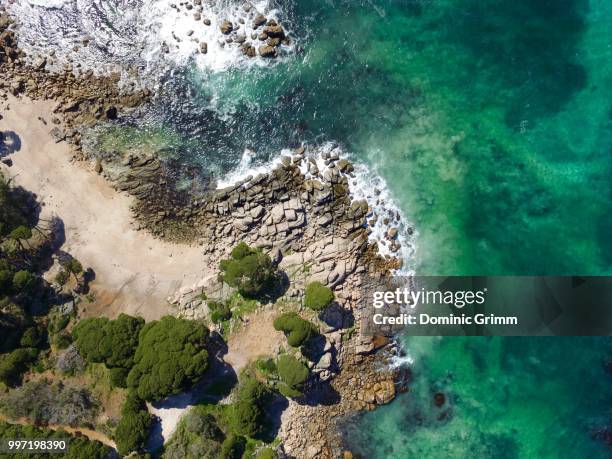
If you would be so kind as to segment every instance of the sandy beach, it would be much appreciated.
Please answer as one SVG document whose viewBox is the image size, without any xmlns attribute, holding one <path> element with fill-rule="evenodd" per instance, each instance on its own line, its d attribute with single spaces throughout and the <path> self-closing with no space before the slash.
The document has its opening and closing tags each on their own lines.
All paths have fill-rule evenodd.
<svg viewBox="0 0 612 459">
<path fill-rule="evenodd" d="M 43 206 L 42 217 L 57 216 L 64 222 L 65 242 L 61 249 L 73 255 L 87 268 L 91 267 L 95 273 L 95 280 L 90 284 L 95 300 L 86 306 L 86 315 L 101 315 L 113 317 L 122 312 L 141 316 L 148 320 L 153 320 L 172 312 L 166 298 L 183 286 L 190 286 L 211 273 L 199 247 L 166 243 L 132 227 L 131 198 L 114 190 L 107 181 L 92 170 L 87 170 L 88 165 L 71 161 L 70 146 L 63 142 L 56 143 L 50 134 L 53 102 L 11 98 L 7 101 L 9 109 L 1 109 L 0 131 L 13 131 L 19 138 L 20 148 L 8 156 L 13 162 L 12 167 L 2 164 L 2 172 L 17 184 L 36 194 Z"/>
</svg>

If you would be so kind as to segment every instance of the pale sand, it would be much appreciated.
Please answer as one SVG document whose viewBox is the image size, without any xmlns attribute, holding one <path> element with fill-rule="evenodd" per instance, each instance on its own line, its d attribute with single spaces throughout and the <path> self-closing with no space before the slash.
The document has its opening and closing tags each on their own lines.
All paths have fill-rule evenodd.
<svg viewBox="0 0 612 459">
<path fill-rule="evenodd" d="M 224 357 L 224 361 L 230 364 L 237 374 L 251 363 L 259 358 L 274 355 L 282 343 L 286 341 L 283 333 L 275 330 L 273 326 L 274 319 L 279 313 L 273 309 L 267 310 L 257 312 L 248 316 L 249 323 L 230 335 L 227 342 L 228 348 L 228 352 Z"/>
<path fill-rule="evenodd" d="M 116 192 L 104 178 L 85 168 L 83 164 L 70 162 L 71 155 L 69 145 L 63 142 L 56 144 L 50 134 L 53 102 L 9 98 L 9 110 L 1 109 L 0 131 L 14 131 L 21 139 L 21 149 L 9 156 L 13 163 L 12 168 L 2 164 L 3 174 L 14 178 L 14 182 L 35 193 L 43 204 L 43 218 L 54 214 L 64 221 L 66 241 L 61 249 L 73 255 L 86 267 L 91 267 L 95 273 L 95 279 L 90 286 L 96 301 L 85 306 L 85 315 L 101 315 L 113 317 L 123 312 L 153 320 L 173 312 L 167 301 L 168 297 L 183 286 L 191 286 L 201 279 L 213 273 L 199 247 L 166 243 L 156 239 L 146 232 L 134 230 L 131 225 L 130 196 Z M 49 124 L 45 125 L 37 117 L 45 119 Z"/>
</svg>

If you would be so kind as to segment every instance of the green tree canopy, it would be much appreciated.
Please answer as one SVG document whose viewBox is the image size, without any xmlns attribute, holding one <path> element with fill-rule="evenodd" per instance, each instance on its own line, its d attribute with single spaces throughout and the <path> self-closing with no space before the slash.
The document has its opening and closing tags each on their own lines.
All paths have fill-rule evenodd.
<svg viewBox="0 0 612 459">
<path fill-rule="evenodd" d="M 136 393 L 129 391 L 121 411 L 121 419 L 116 427 L 114 437 L 119 453 L 123 455 L 127 455 L 133 451 L 140 451 L 144 447 L 152 421 L 151 417 L 147 410 L 145 403 L 138 397 Z"/>
<path fill-rule="evenodd" d="M 308 367 L 291 355 L 284 354 L 279 357 L 277 364 L 278 373 L 284 387 L 281 386 L 281 392 L 285 395 L 292 397 L 297 397 L 301 395 L 304 383 L 308 379 L 309 375 Z"/>
<path fill-rule="evenodd" d="M 30 228 L 24 225 L 20 225 L 11 231 L 9 237 L 16 240 L 26 240 L 31 238 L 32 236 L 32 232 Z"/>
<path fill-rule="evenodd" d="M 213 323 L 217 324 L 223 321 L 223 320 L 227 320 L 231 318 L 232 313 L 228 304 L 224 302 L 219 302 L 209 301 L 207 304 L 211 313 L 210 316 Z"/>
<path fill-rule="evenodd" d="M 221 260 L 219 267 L 222 272 L 222 277 L 224 282 L 233 287 L 237 288 L 242 295 L 248 298 L 254 298 L 260 296 L 275 278 L 276 270 L 269 256 L 261 251 L 261 249 L 249 247 L 246 243 L 241 242 L 232 250 L 230 259 Z"/>
<path fill-rule="evenodd" d="M 231 424 L 234 431 L 239 434 L 251 437 L 255 437 L 261 433 L 264 426 L 265 416 L 264 407 L 270 397 L 270 393 L 266 386 L 257 380 L 249 377 L 243 380 L 238 389 L 237 398 L 231 409 Z"/>
<path fill-rule="evenodd" d="M 232 434 L 227 437 L 224 441 L 221 448 L 219 459 L 241 459 L 243 455 L 246 448 L 246 439 L 241 436 L 237 436 Z"/>
<path fill-rule="evenodd" d="M 26 293 L 30 291 L 34 286 L 36 279 L 34 275 L 30 272 L 26 270 L 20 270 L 15 273 L 13 277 L 13 286 L 16 291 Z"/>
<path fill-rule="evenodd" d="M 38 355 L 38 350 L 31 348 L 19 348 L 21 349 L 16 349 L 9 353 L 4 355 L 0 355 L 0 382 L 2 382 L 8 386 L 14 386 L 20 384 L 21 376 L 27 369 L 29 364 L 35 360 Z"/>
<path fill-rule="evenodd" d="M 196 406 L 188 411 L 181 420 L 176 430 L 168 443 L 164 445 L 163 459 L 216 459 L 220 456 L 221 444 L 225 438 L 225 436 L 219 427 L 214 416 L 204 411 L 206 407 L 200 406 Z"/>
<path fill-rule="evenodd" d="M 11 187 L 4 177 L 0 173 L 0 235 L 4 236 L 8 235 L 16 228 L 22 226 L 27 228 L 30 226 L 29 222 L 32 218 L 32 211 L 25 205 L 27 192 L 21 188 L 17 188 Z"/>
<path fill-rule="evenodd" d="M 109 368 L 118 367 L 130 369 L 133 364 L 133 357 L 138 344 L 139 333 L 144 324 L 144 319 L 121 314 L 114 321 L 107 318 L 86 318 L 77 323 L 73 331 L 75 342 L 82 356 L 90 362 L 103 363 Z"/>
<path fill-rule="evenodd" d="M 334 299 L 334 293 L 330 288 L 317 281 L 308 284 L 305 291 L 304 305 L 307 307 L 316 311 L 321 311 L 330 305 Z"/>
<path fill-rule="evenodd" d="M 316 330 L 313 324 L 308 321 L 303 319 L 296 312 L 288 312 L 282 314 L 275 319 L 273 323 L 274 328 L 279 331 L 283 331 L 287 337 L 288 344 L 293 347 L 299 347 L 316 334 Z"/>
<path fill-rule="evenodd" d="M 259 450 L 256 455 L 256 459 L 278 459 L 278 454 L 271 448 L 267 447 Z"/>
<path fill-rule="evenodd" d="M 70 259 L 63 263 L 62 262 L 62 266 L 67 273 L 71 273 L 72 274 L 76 277 L 77 276 L 84 271 L 81 263 L 76 259 L 74 258 L 70 258 Z"/>
<path fill-rule="evenodd" d="M 177 318 L 170 316 L 165 316 L 161 320 L 148 323 L 141 330 L 139 336 L 139 343 L 134 358 L 134 364 L 128 376 L 127 382 L 128 386 L 134 389 L 143 400 L 159 400 L 183 390 L 201 378 L 208 365 L 208 353 L 205 347 L 208 340 L 208 330 L 202 323 Z"/>
</svg>

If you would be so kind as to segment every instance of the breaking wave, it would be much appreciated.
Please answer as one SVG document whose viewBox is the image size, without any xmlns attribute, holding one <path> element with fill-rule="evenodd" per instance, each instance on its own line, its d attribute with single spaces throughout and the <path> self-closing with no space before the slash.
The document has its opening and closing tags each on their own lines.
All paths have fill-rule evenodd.
<svg viewBox="0 0 612 459">
<path fill-rule="evenodd" d="M 118 72 L 124 76 L 134 77 L 134 69 L 142 76 L 154 80 L 174 68 L 193 62 L 204 71 L 219 72 L 234 66 L 271 65 L 271 61 L 258 56 L 251 58 L 244 55 L 237 41 L 230 42 L 219 28 L 225 19 L 231 21 L 235 31 L 256 46 L 256 32 L 253 28 L 253 20 L 258 13 L 269 19 L 279 20 L 282 13 L 267 0 L 252 2 L 222 0 L 214 1 L 202 1 L 200 5 L 156 0 L 18 0 L 10 6 L 13 15 L 18 19 L 19 43 L 29 56 L 53 54 L 53 63 L 48 64 L 50 69 L 60 69 L 67 65 L 100 73 Z M 293 44 L 279 46 L 280 55 L 291 53 Z M 206 53 L 201 52 L 205 42 Z"/>
</svg>

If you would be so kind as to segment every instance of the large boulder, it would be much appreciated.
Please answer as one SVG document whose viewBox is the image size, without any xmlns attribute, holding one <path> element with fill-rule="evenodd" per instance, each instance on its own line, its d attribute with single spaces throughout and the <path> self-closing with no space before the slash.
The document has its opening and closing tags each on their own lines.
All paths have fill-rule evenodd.
<svg viewBox="0 0 612 459">
<path fill-rule="evenodd" d="M 221 32 L 226 35 L 230 34 L 233 30 L 233 26 L 232 22 L 228 20 L 224 20 L 221 25 L 220 28 Z"/>
<path fill-rule="evenodd" d="M 277 53 L 276 48 L 268 45 L 263 45 L 259 47 L 259 52 L 260 56 L 267 58 L 272 58 L 276 57 Z"/>
<path fill-rule="evenodd" d="M 282 26 L 278 25 L 269 25 L 265 27 L 264 26 L 263 33 L 265 34 L 269 37 L 274 38 L 281 38 L 281 39 L 285 37 L 285 34 L 283 29 Z"/>
<path fill-rule="evenodd" d="M 267 20 L 265 16 L 261 14 L 259 14 L 254 18 L 253 23 L 253 28 L 257 28 L 263 25 L 267 22 Z"/>
</svg>

